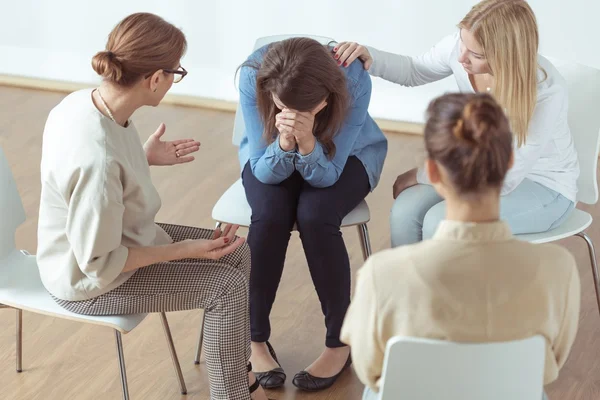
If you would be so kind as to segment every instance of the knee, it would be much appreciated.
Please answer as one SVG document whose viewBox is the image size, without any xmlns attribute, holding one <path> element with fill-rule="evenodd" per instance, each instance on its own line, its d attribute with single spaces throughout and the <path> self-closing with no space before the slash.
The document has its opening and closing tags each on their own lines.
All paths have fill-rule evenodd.
<svg viewBox="0 0 600 400">
<path fill-rule="evenodd" d="M 225 297 L 239 293 L 245 294 L 245 298 L 249 296 L 249 276 L 246 271 L 239 268 L 227 268 L 228 272 L 224 278 L 225 285 L 224 286 L 225 291 L 224 293 Z"/>
<path fill-rule="evenodd" d="M 409 202 L 408 203 L 401 193 L 395 200 L 392 206 L 390 214 L 390 221 L 391 225 L 406 225 L 406 223 L 415 222 L 417 219 L 417 213 L 414 212 L 414 205 Z"/>
<path fill-rule="evenodd" d="M 290 232 L 295 221 L 295 210 L 291 207 L 273 206 L 266 204 L 261 207 L 261 210 L 257 211 L 253 210 L 252 213 L 251 224 L 253 230 L 265 230 L 269 232 Z"/>
<path fill-rule="evenodd" d="M 440 223 L 444 218 L 445 213 L 445 209 L 442 203 L 430 209 L 425 216 L 423 223 L 423 240 L 431 239 L 434 235 Z"/>
<path fill-rule="evenodd" d="M 325 207 L 319 207 L 319 205 L 309 204 L 300 204 L 297 211 L 296 219 L 300 233 L 305 232 L 309 232 L 318 234 L 330 230 L 338 231 L 341 224 L 341 219 L 336 211 L 336 210 Z"/>
</svg>

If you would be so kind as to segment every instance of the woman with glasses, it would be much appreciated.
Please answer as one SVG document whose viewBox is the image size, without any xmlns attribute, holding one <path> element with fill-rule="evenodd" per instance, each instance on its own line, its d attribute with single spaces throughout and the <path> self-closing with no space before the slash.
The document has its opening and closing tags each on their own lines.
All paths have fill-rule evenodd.
<svg viewBox="0 0 600 400">
<path fill-rule="evenodd" d="M 72 93 L 50 112 L 44 131 L 41 168 L 42 186 L 39 222 L 37 259 L 43 283 L 59 305 L 72 312 L 88 315 L 108 315 L 176 311 L 202 308 L 206 310 L 205 345 L 210 384 L 211 399 L 267 399 L 251 371 L 248 284 L 250 269 L 250 252 L 243 239 L 236 237 L 237 226 L 227 226 L 221 231 L 154 223 L 161 204 L 160 196 L 151 181 L 149 166 L 178 164 L 191 161 L 200 144 L 191 139 L 168 142 L 160 140 L 166 129 L 163 123 L 143 146 L 130 117 L 140 106 L 157 106 L 174 82 L 180 81 L 187 73 L 179 64 L 186 49 L 186 38 L 179 29 L 154 14 L 138 13 L 129 16 L 119 23 L 110 34 L 106 49 L 93 56 L 92 67 L 103 79 L 100 87 Z"/>
</svg>

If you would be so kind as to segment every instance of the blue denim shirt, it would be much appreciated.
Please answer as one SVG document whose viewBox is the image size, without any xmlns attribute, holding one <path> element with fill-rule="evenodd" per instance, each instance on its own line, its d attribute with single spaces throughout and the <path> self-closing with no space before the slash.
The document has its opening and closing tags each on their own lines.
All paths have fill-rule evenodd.
<svg viewBox="0 0 600 400">
<path fill-rule="evenodd" d="M 321 188 L 331 186 L 337 182 L 346 164 L 348 157 L 355 156 L 362 162 L 368 175 L 371 191 L 378 185 L 387 151 L 387 140 L 368 112 L 372 86 L 369 74 L 365 71 L 361 62 L 357 60 L 347 68 L 342 68 L 345 74 L 350 97 L 350 109 L 340 131 L 335 135 L 333 141 L 336 147 L 335 157 L 329 159 L 322 144 L 318 140 L 314 149 L 310 154 L 302 155 L 295 151 L 286 152 L 280 148 L 278 139 L 268 146 L 263 137 L 264 127 L 257 108 L 256 93 L 256 70 L 248 66 L 241 67 L 239 88 L 240 94 L 240 104 L 245 124 L 245 132 L 239 148 L 239 158 L 242 170 L 249 160 L 251 169 L 257 180 L 267 184 L 277 184 L 288 178 L 296 169 L 311 186 Z M 252 54 L 248 60 L 260 62 L 269 47 L 265 46 Z"/>
</svg>

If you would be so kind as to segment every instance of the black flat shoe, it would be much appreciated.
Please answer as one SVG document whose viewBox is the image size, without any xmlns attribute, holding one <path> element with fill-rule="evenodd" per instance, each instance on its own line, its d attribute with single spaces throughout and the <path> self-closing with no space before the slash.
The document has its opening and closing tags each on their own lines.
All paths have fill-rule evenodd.
<svg viewBox="0 0 600 400">
<path fill-rule="evenodd" d="M 339 373 L 334 376 L 326 378 L 320 378 L 313 376 L 306 371 L 302 371 L 296 374 L 294 378 L 292 383 L 298 388 L 305 391 L 314 392 L 323 390 L 328 388 L 332 386 L 341 375 L 352 363 L 351 356 L 349 356 L 345 364 Z"/>
<path fill-rule="evenodd" d="M 249 391 L 251 395 L 253 393 L 261 386 L 258 380 L 257 378 L 253 384 L 249 386 Z M 248 363 L 247 370 L 249 372 L 253 371 L 252 370 L 252 364 L 250 363 Z M 273 399 L 268 399 L 271 400 Z"/>
<path fill-rule="evenodd" d="M 254 372 L 257 380 L 263 388 L 268 389 L 273 389 L 283 387 L 285 383 L 287 377 L 284 371 L 278 361 L 277 357 L 273 348 L 267 340 L 266 344 L 268 348 L 269 352 L 273 358 L 277 363 L 280 367 L 264 372 Z"/>
</svg>

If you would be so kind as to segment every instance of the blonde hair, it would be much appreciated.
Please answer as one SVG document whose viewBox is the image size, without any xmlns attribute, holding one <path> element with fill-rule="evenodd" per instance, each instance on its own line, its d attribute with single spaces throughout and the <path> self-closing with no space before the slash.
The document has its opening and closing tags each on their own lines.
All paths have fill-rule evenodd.
<svg viewBox="0 0 600 400">
<path fill-rule="evenodd" d="M 187 41 L 182 31 L 159 16 L 149 13 L 136 13 L 128 16 L 116 25 L 110 34 L 106 46 L 106 50 L 98 52 L 92 59 L 92 68 L 107 81 L 123 86 L 131 86 L 143 78 L 159 70 L 174 68 L 185 53 L 187 46 Z"/>
<path fill-rule="evenodd" d="M 494 79 L 492 94 L 505 110 L 508 116 L 519 147 L 525 144 L 529 125 L 537 102 L 537 83 L 539 35 L 535 15 L 527 2 L 523 0 L 484 0 L 474 6 L 458 25 L 459 28 L 469 30 L 481 45 Z"/>
</svg>

